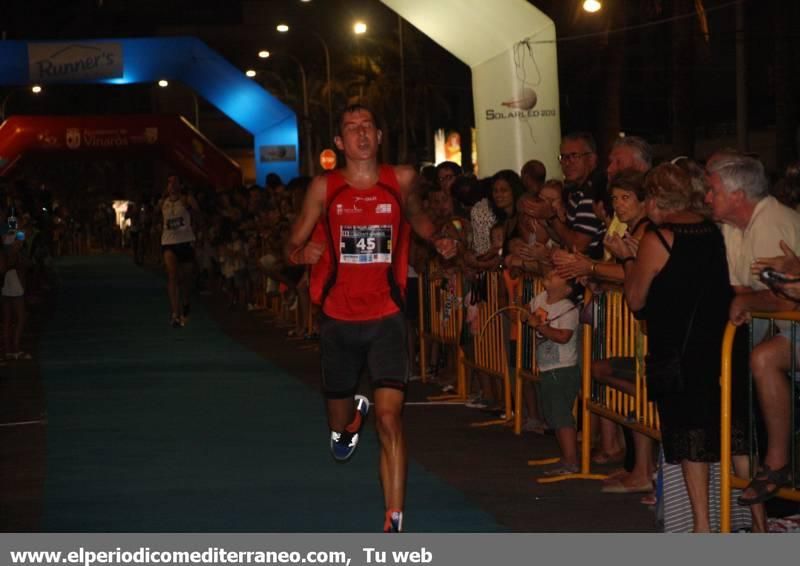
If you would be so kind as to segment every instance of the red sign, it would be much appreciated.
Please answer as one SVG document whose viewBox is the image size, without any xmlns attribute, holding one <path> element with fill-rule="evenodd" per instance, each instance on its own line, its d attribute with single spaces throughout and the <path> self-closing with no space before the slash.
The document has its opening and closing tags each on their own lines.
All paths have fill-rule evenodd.
<svg viewBox="0 0 800 566">
<path fill-rule="evenodd" d="M 324 170 L 331 170 L 335 169 L 337 163 L 337 159 L 336 154 L 332 149 L 326 149 L 321 152 L 320 157 L 320 164 Z"/>
</svg>

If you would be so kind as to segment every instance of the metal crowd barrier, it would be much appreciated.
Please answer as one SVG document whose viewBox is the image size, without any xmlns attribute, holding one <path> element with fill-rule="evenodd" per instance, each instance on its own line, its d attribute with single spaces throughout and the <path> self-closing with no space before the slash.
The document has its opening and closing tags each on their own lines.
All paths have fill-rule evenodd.
<svg viewBox="0 0 800 566">
<path fill-rule="evenodd" d="M 493 271 L 481 274 L 485 279 L 485 297 L 482 290 L 473 289 L 471 295 L 474 299 L 479 295 L 486 300 L 477 301 L 474 305 L 478 310 L 475 328 L 480 330 L 471 337 L 471 351 L 464 353 L 463 362 L 465 366 L 485 374 L 491 378 L 500 380 L 503 393 L 504 414 L 498 419 L 476 422 L 472 426 L 510 425 L 513 420 L 513 405 L 511 393 L 511 377 L 507 354 L 509 337 L 505 334 L 503 317 L 495 316 L 501 309 L 500 299 L 503 282 L 501 272 Z"/>
<path fill-rule="evenodd" d="M 731 437 L 732 415 L 732 357 L 734 341 L 737 327 L 729 323 L 725 332 L 721 355 L 722 364 L 721 381 L 721 442 L 720 475 L 720 532 L 729 533 L 731 529 L 731 488 L 746 488 L 750 479 L 736 477 L 732 471 Z M 777 497 L 800 502 L 800 489 L 798 489 L 798 440 L 797 422 L 794 409 L 797 396 L 797 388 L 796 384 L 797 372 L 796 345 L 799 338 L 800 322 L 800 311 L 777 313 L 752 313 L 753 319 L 766 319 L 772 321 L 791 321 L 789 337 L 791 353 L 790 375 L 790 436 L 792 440 L 790 450 L 790 463 L 793 479 L 791 487 L 779 489 Z M 751 409 L 757 401 L 752 383 L 752 374 L 749 383 Z M 750 468 L 754 474 L 758 467 L 755 456 L 751 451 L 751 462 Z M 751 442 L 751 450 L 755 443 Z M 753 345 L 751 336 L 751 350 Z"/>
<path fill-rule="evenodd" d="M 457 379 L 456 391 L 455 395 L 445 395 L 437 397 L 438 400 L 451 400 L 455 401 L 467 399 L 467 385 L 463 368 L 463 353 L 459 344 L 463 315 L 462 309 L 463 297 L 461 277 L 457 276 L 452 281 L 438 273 L 433 262 L 427 270 L 418 276 L 419 302 L 419 359 L 422 382 L 427 382 L 427 345 L 432 342 L 436 342 L 444 346 L 448 345 L 455 346 Z"/>
<path fill-rule="evenodd" d="M 636 361 L 635 394 L 631 395 L 611 386 L 595 382 L 591 379 L 589 394 L 585 404 L 588 410 L 660 441 L 660 424 L 655 404 L 648 400 L 644 363 L 644 356 L 647 350 L 647 337 L 643 330 L 643 324 L 636 320 L 627 305 L 621 290 L 614 289 L 593 297 L 593 308 L 595 323 L 590 359 L 584 358 L 584 366 L 590 369 L 592 361 L 617 357 L 633 357 Z"/>
<path fill-rule="evenodd" d="M 523 394 L 523 387 L 526 382 L 535 382 L 539 380 L 539 373 L 536 361 L 536 334 L 533 328 L 526 324 L 520 324 L 517 333 L 516 372 L 514 383 L 514 419 L 513 430 L 515 435 L 521 435 L 522 417 L 524 403 Z M 523 308 L 538 294 L 543 291 L 542 277 L 538 274 L 528 273 L 524 277 L 518 291 L 518 301 Z"/>
</svg>

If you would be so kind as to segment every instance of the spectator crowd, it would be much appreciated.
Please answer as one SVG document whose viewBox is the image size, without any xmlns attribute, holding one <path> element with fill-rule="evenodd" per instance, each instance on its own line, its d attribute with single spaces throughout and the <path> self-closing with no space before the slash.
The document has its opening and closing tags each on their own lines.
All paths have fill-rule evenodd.
<svg viewBox="0 0 800 566">
<path fill-rule="evenodd" d="M 450 161 L 422 168 L 417 183 L 440 236 L 457 240 L 460 251 L 454 259 L 439 259 L 427 242 L 412 239 L 407 304 L 413 373 L 420 374 L 417 332 L 417 277 L 423 273 L 448 288 L 459 278 L 463 284 L 466 334 L 478 332 L 471 309 L 481 298 L 481 281 L 487 272 L 501 271 L 506 304 L 514 303 L 518 282 L 528 273 L 541 279 L 543 290 L 508 321 L 528 325 L 535 333 L 539 382 L 524 385 L 524 432 L 555 435 L 560 460 L 542 473 L 554 477 L 579 471 L 579 431 L 573 415 L 581 384 L 579 334 L 585 289 L 597 295 L 621 289 L 628 306 L 647 329 L 648 352 L 638 343 L 636 356 L 594 360 L 590 370 L 594 381 L 633 395 L 638 356 L 646 363 L 648 391 L 661 417 L 661 446 L 641 432 L 626 436 L 616 422 L 598 417 L 591 460 L 598 464 L 622 463 L 630 451 L 629 466 L 610 475 L 601 488 L 606 493 L 640 493 L 652 505 L 659 450 L 667 465 L 678 466 L 688 494 L 689 530 L 710 531 L 709 467 L 720 460 L 719 376 L 722 335 L 729 320 L 740 327 L 734 354 L 734 427 L 732 444 L 737 475 L 753 478 L 737 501 L 752 510 L 752 530 L 766 529 L 764 503 L 792 481 L 790 446 L 794 443 L 790 371 L 800 351 L 787 322 L 774 329 L 749 314 L 797 310 L 800 299 L 800 166 L 790 166 L 780 178 L 770 179 L 758 157 L 722 148 L 703 163 L 682 156 L 656 165 L 649 143 L 638 137 L 619 137 L 607 156 L 601 156 L 590 133 L 564 135 L 560 149 L 561 171 L 547 171 L 541 161 L 531 160 L 518 171 L 502 170 L 480 180 Z M 311 179 L 300 177 L 285 183 L 272 173 L 263 188 L 256 186 L 225 192 L 189 190 L 200 207 L 195 216 L 196 288 L 202 293 L 221 293 L 232 309 L 246 312 L 264 308 L 267 296 L 280 297 L 286 308 L 298 312 L 289 336 L 314 340 L 314 315 L 307 268 L 287 264 L 281 252 Z M 43 192 L 27 197 L 9 190 L 0 209 L 0 219 L 6 224 L 2 257 L 4 346 L 6 360 L 29 357 L 19 340 L 25 323 L 25 296 L 49 283 L 50 257 L 128 245 L 137 263 L 152 266 L 162 263 L 158 198 L 130 203 L 121 232 L 109 207 L 100 206 L 80 222 Z M 498 381 L 473 371 L 468 406 L 492 412 L 504 411 Z M 752 375 L 764 443 L 755 470 L 749 471 L 748 370 Z M 446 391 L 453 390 L 452 349 L 438 343 L 423 357 L 431 361 L 426 371 Z M 510 330 L 505 343 L 510 366 L 516 361 Z M 747 327 L 751 327 L 755 348 L 748 349 Z"/>
</svg>

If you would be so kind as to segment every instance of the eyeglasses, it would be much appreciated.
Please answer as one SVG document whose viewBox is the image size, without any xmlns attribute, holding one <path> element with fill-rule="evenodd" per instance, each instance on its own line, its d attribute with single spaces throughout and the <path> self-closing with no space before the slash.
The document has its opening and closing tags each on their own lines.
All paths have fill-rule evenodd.
<svg viewBox="0 0 800 566">
<path fill-rule="evenodd" d="M 588 151 L 590 152 L 574 153 L 560 154 L 559 159 L 562 162 L 573 161 L 578 159 L 592 154 L 594 152 Z"/>
</svg>

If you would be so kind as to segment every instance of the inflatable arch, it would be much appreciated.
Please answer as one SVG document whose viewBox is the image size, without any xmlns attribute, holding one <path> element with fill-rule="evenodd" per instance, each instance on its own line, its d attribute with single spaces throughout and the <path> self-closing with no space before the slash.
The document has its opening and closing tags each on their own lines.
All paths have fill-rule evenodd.
<svg viewBox="0 0 800 566">
<path fill-rule="evenodd" d="M 553 21 L 525 0 L 504 0 L 500 3 L 476 0 L 380 0 L 471 68 L 478 150 L 478 166 L 482 175 L 489 175 L 501 169 L 519 170 L 527 160 L 537 159 L 545 163 L 549 177 L 561 177 L 561 171 L 558 159 L 560 140 L 560 117 L 555 25 Z"/>
<path fill-rule="evenodd" d="M 198 39 L 189 37 L 162 37 L 158 38 L 86 40 L 63 42 L 0 41 L 0 84 L 18 85 L 68 83 L 94 83 L 123 84 L 153 82 L 163 79 L 180 81 L 191 88 L 254 136 L 257 181 L 263 185 L 267 173 L 274 172 L 286 180 L 298 175 L 299 163 L 297 119 L 295 113 Z"/>
</svg>

